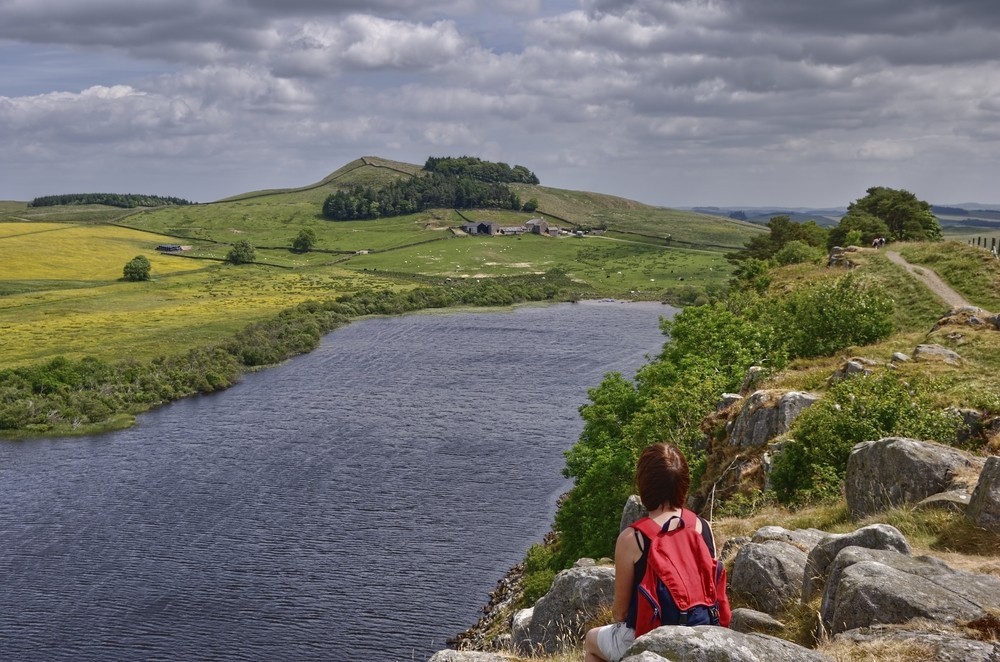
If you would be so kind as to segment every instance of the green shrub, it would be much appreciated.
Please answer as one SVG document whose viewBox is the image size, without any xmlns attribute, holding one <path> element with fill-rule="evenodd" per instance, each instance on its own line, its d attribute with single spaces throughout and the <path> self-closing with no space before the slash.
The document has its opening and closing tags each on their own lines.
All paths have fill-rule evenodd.
<svg viewBox="0 0 1000 662">
<path fill-rule="evenodd" d="M 789 433 L 790 440 L 776 457 L 771 475 L 771 485 L 778 499 L 784 503 L 815 501 L 838 496 L 850 452 L 855 444 L 890 436 L 903 436 L 949 443 L 955 442 L 959 418 L 954 414 L 935 409 L 931 403 L 927 387 L 903 382 L 894 373 L 884 372 L 878 375 L 853 377 L 832 387 L 825 397 L 804 411 L 795 421 Z"/>
<path fill-rule="evenodd" d="M 150 280 L 151 265 L 150 261 L 144 255 L 138 255 L 129 261 L 123 268 L 123 276 L 124 280 L 134 282 Z"/>
<path fill-rule="evenodd" d="M 809 357 L 830 355 L 851 345 L 865 345 L 889 336 L 894 329 L 892 316 L 893 306 L 891 298 L 874 284 L 864 281 L 851 274 L 831 281 L 823 281 L 812 287 L 794 292 L 785 300 L 784 309 L 786 320 L 784 326 L 788 336 L 788 348 L 792 356 Z"/>
<path fill-rule="evenodd" d="M 524 563 L 523 593 L 518 605 L 522 607 L 527 607 L 532 605 L 550 589 L 558 569 L 552 549 L 549 545 L 535 544 L 529 548 Z"/>
<path fill-rule="evenodd" d="M 809 245 L 808 243 L 798 240 L 792 240 L 786 244 L 776 252 L 773 258 L 776 263 L 783 266 L 805 262 L 820 262 L 825 256 L 825 251 L 821 248 Z"/>
<path fill-rule="evenodd" d="M 247 240 L 240 240 L 233 245 L 226 258 L 232 264 L 239 264 L 252 263 L 256 256 L 254 246 Z"/>
</svg>

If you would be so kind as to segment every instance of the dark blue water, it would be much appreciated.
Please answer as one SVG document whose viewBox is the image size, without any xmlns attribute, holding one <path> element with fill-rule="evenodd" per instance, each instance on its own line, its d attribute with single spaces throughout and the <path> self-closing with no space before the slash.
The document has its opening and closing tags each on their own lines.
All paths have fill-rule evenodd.
<svg viewBox="0 0 1000 662">
<path fill-rule="evenodd" d="M 495 584 L 549 528 L 558 496 L 569 486 L 560 473 L 566 451 L 583 428 L 577 410 L 606 371 L 617 370 L 629 376 L 663 345 L 657 319 L 674 311 L 658 304 L 591 303 L 490 312 L 423 315 L 363 320 L 330 334 L 317 351 L 256 375 L 222 393 L 180 401 L 145 415 L 129 430 L 93 437 L 0 443 L 0 658 L 7 660 L 221 659 L 230 660 L 426 660 L 447 638 L 473 625 Z"/>
</svg>

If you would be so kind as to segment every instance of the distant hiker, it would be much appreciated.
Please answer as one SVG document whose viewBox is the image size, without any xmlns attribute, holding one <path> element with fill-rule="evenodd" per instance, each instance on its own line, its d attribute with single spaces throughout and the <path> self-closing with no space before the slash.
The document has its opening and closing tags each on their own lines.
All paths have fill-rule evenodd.
<svg viewBox="0 0 1000 662">
<path fill-rule="evenodd" d="M 584 642 L 585 662 L 618 662 L 637 637 L 662 624 L 690 625 L 711 624 L 729 627 L 730 609 L 725 592 L 725 570 L 715 558 L 715 542 L 708 522 L 684 507 L 691 477 L 686 460 L 678 449 L 668 444 L 654 444 L 644 449 L 637 463 L 635 482 L 643 505 L 649 512 L 649 517 L 637 521 L 618 536 L 615 549 L 615 588 L 612 614 L 616 623 L 588 630 Z"/>
</svg>

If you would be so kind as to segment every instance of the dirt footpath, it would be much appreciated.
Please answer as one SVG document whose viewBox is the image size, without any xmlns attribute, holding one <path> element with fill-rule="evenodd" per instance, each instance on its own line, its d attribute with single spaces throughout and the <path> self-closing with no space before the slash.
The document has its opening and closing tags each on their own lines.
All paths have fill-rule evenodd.
<svg viewBox="0 0 1000 662">
<path fill-rule="evenodd" d="M 948 285 L 933 271 L 926 267 L 909 264 L 898 252 L 886 250 L 886 255 L 889 260 L 903 267 L 923 283 L 936 295 L 951 307 L 964 307 L 972 305 Z"/>
</svg>

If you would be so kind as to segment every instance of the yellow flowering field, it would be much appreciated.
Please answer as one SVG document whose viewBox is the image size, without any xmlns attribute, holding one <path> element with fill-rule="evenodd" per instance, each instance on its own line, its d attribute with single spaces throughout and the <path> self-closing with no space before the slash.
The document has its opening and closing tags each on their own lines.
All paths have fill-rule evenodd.
<svg viewBox="0 0 1000 662">
<path fill-rule="evenodd" d="M 132 283 L 115 280 L 89 287 L 56 288 L 0 296 L 0 365 L 11 367 L 36 363 L 60 355 L 75 359 L 90 355 L 112 360 L 128 357 L 142 359 L 181 353 L 189 349 L 221 342 L 249 323 L 269 317 L 306 300 L 332 298 L 369 286 L 390 284 L 330 266 L 322 269 L 282 270 L 255 265 L 235 266 L 221 263 L 187 260 L 179 257 L 162 259 L 210 267 L 165 278 L 155 278 L 157 271 L 154 263 L 154 281 Z"/>
<path fill-rule="evenodd" d="M 176 239 L 152 233 L 106 225 L 85 225 L 58 223 L 15 223 L 0 223 L 0 280 L 63 281 L 113 281 L 121 278 L 124 265 L 138 255 L 145 255 L 152 263 L 152 277 L 205 268 L 204 262 L 160 254 L 155 249 L 157 245 L 165 243 L 179 243 Z"/>
</svg>

